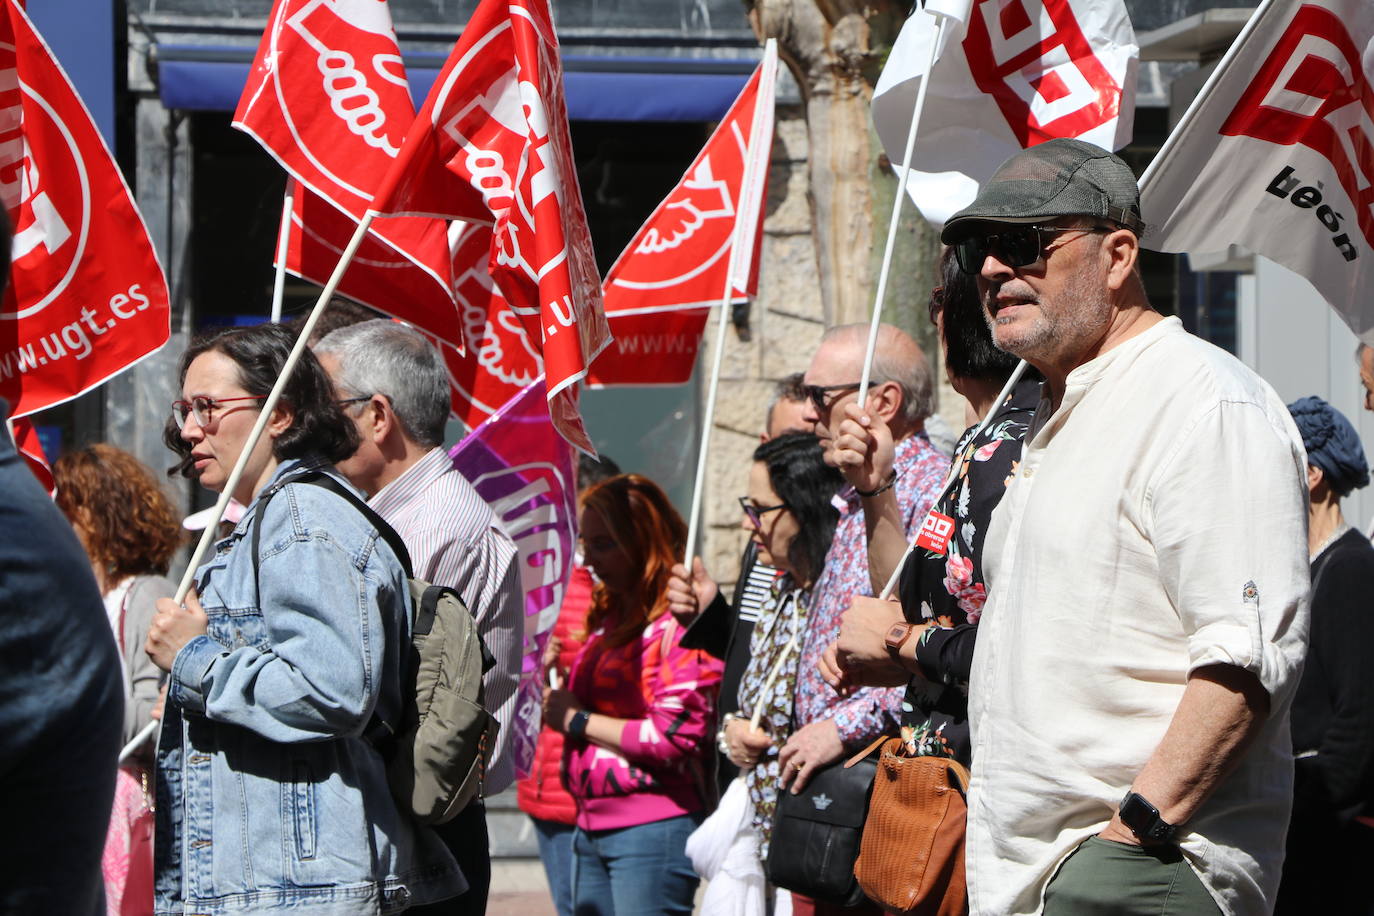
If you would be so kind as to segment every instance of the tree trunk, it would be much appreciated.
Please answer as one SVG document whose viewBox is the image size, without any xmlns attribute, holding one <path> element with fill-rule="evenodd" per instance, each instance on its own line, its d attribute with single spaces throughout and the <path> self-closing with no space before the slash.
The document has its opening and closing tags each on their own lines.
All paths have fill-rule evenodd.
<svg viewBox="0 0 1374 916">
<path fill-rule="evenodd" d="M 867 321 L 870 317 L 896 183 L 870 122 L 871 94 L 886 55 L 906 16 L 906 5 L 887 0 L 751 0 L 749 14 L 759 38 L 777 38 L 780 53 L 800 87 L 807 117 L 810 193 L 818 276 L 828 325 Z M 933 248 L 928 230 L 908 205 L 905 210 L 884 307 L 885 317 L 917 336 L 925 346 L 930 343 L 924 320 L 915 320 L 925 299 L 914 291 L 929 288 Z"/>
</svg>

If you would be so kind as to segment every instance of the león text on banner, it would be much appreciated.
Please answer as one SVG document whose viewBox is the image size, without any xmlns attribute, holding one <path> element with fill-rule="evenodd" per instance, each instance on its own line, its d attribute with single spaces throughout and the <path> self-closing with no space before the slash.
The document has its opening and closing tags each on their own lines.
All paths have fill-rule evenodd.
<svg viewBox="0 0 1374 916">
<path fill-rule="evenodd" d="M 1239 245 L 1270 258 L 1307 278 L 1366 343 L 1374 343 L 1374 87 L 1374 62 L 1363 52 L 1374 43 L 1374 7 L 1362 0 L 1310 0 L 1304 3 L 1263 3 L 1142 179 L 1142 208 L 1147 227 L 1144 246 L 1161 251 L 1211 253 Z"/>
</svg>

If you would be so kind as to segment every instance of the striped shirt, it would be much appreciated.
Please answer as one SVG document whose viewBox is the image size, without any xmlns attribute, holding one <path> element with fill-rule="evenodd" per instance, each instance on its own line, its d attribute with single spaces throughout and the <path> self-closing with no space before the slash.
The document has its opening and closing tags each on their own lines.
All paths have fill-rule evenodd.
<svg viewBox="0 0 1374 916">
<path fill-rule="evenodd" d="M 522 666 L 524 610 L 515 543 L 501 530 L 493 512 L 452 463 L 445 450 L 437 447 L 376 493 L 368 502 L 400 535 L 410 553 L 415 577 L 454 589 L 474 614 L 482 638 L 497 662 L 483 677 L 485 704 L 500 724 L 498 745 L 486 771 L 484 795 L 491 797 L 506 789 L 515 780 L 512 755 L 513 721 Z"/>
<path fill-rule="evenodd" d="M 749 570 L 738 601 L 738 620 L 753 623 L 757 621 L 762 607 L 769 596 L 774 582 L 780 571 L 774 567 L 756 562 Z"/>
</svg>

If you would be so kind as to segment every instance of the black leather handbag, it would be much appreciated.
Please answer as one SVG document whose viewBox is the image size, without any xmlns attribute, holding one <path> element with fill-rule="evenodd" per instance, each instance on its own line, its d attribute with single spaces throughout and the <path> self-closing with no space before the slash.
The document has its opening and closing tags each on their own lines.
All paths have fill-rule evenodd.
<svg viewBox="0 0 1374 916">
<path fill-rule="evenodd" d="M 819 901 L 842 906 L 854 906 L 866 898 L 853 875 L 876 770 L 876 759 L 869 756 L 846 767 L 844 758 L 816 771 L 803 791 L 796 795 L 780 788 L 765 871 L 770 883 Z"/>
</svg>

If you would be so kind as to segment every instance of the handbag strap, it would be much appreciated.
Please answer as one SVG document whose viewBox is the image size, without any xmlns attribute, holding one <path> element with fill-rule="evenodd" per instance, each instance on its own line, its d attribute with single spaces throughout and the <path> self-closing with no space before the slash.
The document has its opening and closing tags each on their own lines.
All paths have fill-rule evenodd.
<svg viewBox="0 0 1374 916">
<path fill-rule="evenodd" d="M 793 649 L 799 647 L 800 613 L 801 606 L 798 596 L 798 590 L 793 589 L 783 600 L 789 602 L 792 614 L 792 626 L 789 640 L 775 662 L 760 691 L 750 723 L 751 731 L 757 731 L 763 714 L 766 699 L 775 683 L 777 678 Z"/>
</svg>

